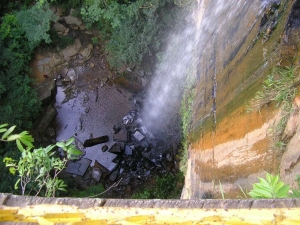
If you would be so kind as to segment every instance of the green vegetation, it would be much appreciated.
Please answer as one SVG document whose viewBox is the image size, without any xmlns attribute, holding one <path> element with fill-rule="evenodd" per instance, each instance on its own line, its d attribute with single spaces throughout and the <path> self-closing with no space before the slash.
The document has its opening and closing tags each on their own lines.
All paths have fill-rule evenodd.
<svg viewBox="0 0 300 225">
<path fill-rule="evenodd" d="M 296 198 L 300 198 L 300 175 L 297 175 L 295 181 L 297 181 L 298 187 L 298 189 L 292 189 L 292 192 L 291 197 Z"/>
<path fill-rule="evenodd" d="M 40 108 L 40 104 L 35 93 L 30 86 L 31 82 L 28 75 L 30 74 L 29 63 L 31 59 L 34 48 L 38 46 L 42 41 L 49 43 L 50 39 L 47 33 L 50 28 L 50 22 L 55 19 L 53 14 L 48 8 L 47 4 L 39 8 L 35 6 L 12 14 L 7 14 L 1 18 L 2 22 L 0 26 L 0 64 L 1 68 L 0 75 L 0 111 L 1 115 L 0 123 L 6 122 L 15 124 L 21 129 L 30 129 L 32 120 L 38 115 Z"/>
<path fill-rule="evenodd" d="M 48 33 L 50 33 L 50 37 L 52 42 L 51 43 L 50 45 L 48 44 L 43 45 L 43 48 L 48 49 L 48 48 L 53 49 L 57 47 L 59 49 L 63 49 L 73 44 L 75 40 L 74 39 L 74 38 L 70 36 L 60 35 L 56 32 L 53 30 L 52 30 Z"/>
<path fill-rule="evenodd" d="M 36 93 L 32 88 L 32 83 L 29 64 L 36 46 L 43 46 L 64 48 L 73 42 L 73 38 L 66 36 L 62 36 L 50 31 L 50 25 L 57 19 L 49 8 L 50 4 L 61 7 L 66 11 L 71 8 L 75 9 L 73 15 L 81 17 L 89 27 L 100 30 L 100 35 L 92 40 L 94 44 L 103 43 L 111 67 L 118 69 L 130 66 L 140 66 L 143 60 L 150 58 L 155 63 L 157 53 L 163 50 L 167 41 L 168 30 L 175 27 L 181 20 L 181 12 L 195 1 L 189 0 L 108 0 L 42 0 L 34 1 L 30 0 L 12 1 L 3 0 L 0 4 L 1 17 L 0 32 L 0 64 L 1 68 L 0 75 L 0 111 L 1 115 L 0 124 L 7 123 L 16 125 L 19 131 L 32 129 L 33 122 L 41 110 L 41 105 Z M 0 192 L 9 192 L 19 194 L 19 190 L 10 189 L 18 181 L 22 186 L 21 193 L 51 196 L 55 194 L 55 190 L 64 189 L 64 183 L 56 180 L 59 170 L 65 166 L 55 156 L 53 150 L 61 144 L 50 145 L 46 148 L 32 149 L 31 145 L 19 152 L 11 142 L 3 141 L 0 144 Z M 42 171 L 43 175 L 37 174 L 32 165 L 43 163 L 47 166 Z M 16 139 L 19 149 L 25 139 L 20 136 Z M 52 159 L 49 168 L 49 163 L 44 161 L 47 157 Z M 36 179 L 36 176 L 44 180 L 39 183 Z M 157 191 L 158 196 L 166 195 Z M 12 173 L 17 173 L 19 177 L 13 176 Z M 51 167 L 56 169 L 50 173 Z M 26 177 L 28 173 L 32 173 L 30 177 Z M 5 167 L 4 160 L 9 167 Z M 24 169 L 20 167 L 23 162 Z M 157 180 L 158 185 L 161 180 Z"/>
<path fill-rule="evenodd" d="M 94 185 L 87 188 L 83 190 L 71 190 L 71 194 L 70 195 L 71 197 L 84 198 L 86 197 L 91 198 L 96 196 L 97 197 L 101 197 L 101 193 L 104 193 L 105 191 L 105 189 L 101 183 L 100 184 Z"/>
<path fill-rule="evenodd" d="M 7 128 L 8 124 L 2 124 L 0 127 L 0 133 L 3 133 L 0 141 L 5 142 L 10 142 L 15 141 L 17 146 L 21 153 L 21 156 L 19 160 L 15 160 L 6 156 L 3 160 L 7 167 L 9 167 L 9 171 L 14 175 L 17 173 L 19 178 L 15 184 L 15 189 L 18 189 L 20 184 L 22 196 L 29 193 L 32 195 L 42 195 L 48 197 L 54 197 L 57 191 L 66 191 L 66 184 L 58 176 L 60 172 L 64 169 L 68 160 L 82 154 L 81 151 L 75 149 L 75 148 L 72 144 L 75 138 L 71 138 L 66 142 L 59 142 L 54 145 L 50 145 L 44 148 L 33 149 L 33 137 L 26 131 L 24 131 L 19 134 L 12 134 L 16 126 L 14 126 Z M 55 150 L 56 146 L 61 148 L 67 153 L 67 158 L 61 159 L 55 156 L 56 151 Z"/>
<path fill-rule="evenodd" d="M 296 180 L 298 184 L 298 189 L 290 189 L 289 185 L 284 184 L 284 182 L 280 181 L 279 175 L 274 176 L 268 173 L 266 175 L 266 179 L 260 178 L 258 178 L 260 182 L 258 183 L 253 184 L 253 188 L 248 194 L 253 198 L 291 198 L 289 197 L 295 198 L 299 198 L 300 196 L 300 176 L 298 175 L 297 174 Z"/>
<path fill-rule="evenodd" d="M 183 97 L 181 103 L 180 113 L 181 115 L 182 138 L 181 142 L 180 159 L 179 167 L 181 172 L 185 175 L 187 171 L 188 157 L 188 141 L 187 139 L 189 126 L 191 119 L 192 112 L 193 102 L 195 95 L 195 87 L 194 89 L 195 81 L 191 77 L 192 72 L 188 69 L 188 79 L 185 86 Z"/>
<path fill-rule="evenodd" d="M 255 97 L 251 101 L 249 110 L 253 110 L 258 111 L 265 105 L 271 102 L 276 102 L 276 106 L 278 107 L 280 106 L 287 110 L 289 109 L 294 98 L 296 93 L 296 88 L 294 84 L 295 74 L 294 76 L 295 68 L 285 67 L 287 68 L 275 68 L 272 74 L 268 75 L 267 79 L 263 83 L 263 90 L 256 93 Z"/>
<path fill-rule="evenodd" d="M 47 33 L 50 28 L 50 22 L 55 19 L 53 14 L 48 8 L 47 4 L 39 8 L 34 5 L 30 7 L 32 1 L 24 1 L 20 2 L 10 1 L 10 4 L 6 7 L 1 12 L 0 37 L 0 112 L 1 116 L 0 120 L 0 124 L 7 123 L 17 125 L 18 129 L 23 130 L 28 130 L 32 128 L 32 122 L 38 115 L 41 108 L 41 104 L 37 97 L 36 93 L 31 87 L 32 80 L 29 77 L 30 72 L 29 63 L 32 57 L 33 51 L 40 43 L 49 43 L 50 39 Z M 1 170 L 0 179 L 0 192 L 14 192 L 11 188 L 15 182 L 15 178 L 9 174 L 8 170 L 3 162 L 3 158 L 8 157 L 16 160 L 20 157 L 20 153 L 11 143 L 2 143 L 0 146 L 0 166 Z M 18 11 L 10 11 L 8 10 L 19 9 L 23 8 Z"/>
<path fill-rule="evenodd" d="M 273 175 L 267 173 L 266 175 L 266 179 L 260 178 L 258 178 L 260 182 L 258 183 L 253 184 L 253 190 L 251 190 L 248 194 L 253 198 L 287 198 L 290 187 L 289 185 L 285 185 L 284 182 L 280 181 L 278 175 L 273 176 Z"/>
<path fill-rule="evenodd" d="M 249 198 L 249 196 L 252 198 L 256 199 L 260 199 L 267 198 L 265 199 L 276 198 L 300 198 L 300 175 L 297 175 L 295 181 L 297 181 L 298 187 L 297 189 L 290 189 L 290 185 L 285 184 L 282 180 L 281 182 L 279 175 L 272 175 L 268 173 L 266 173 L 266 179 L 258 177 L 259 182 L 257 183 L 252 184 L 252 189 L 248 193 L 247 189 L 243 190 L 243 188 L 238 184 L 239 188 L 241 192 L 241 195 L 237 196 L 237 198 Z M 226 199 L 223 187 L 221 182 L 219 180 L 219 188 L 222 199 Z"/>
<path fill-rule="evenodd" d="M 16 18 L 19 24 L 25 32 L 25 36 L 28 42 L 30 49 L 34 49 L 36 47 L 43 41 L 48 44 L 51 43 L 50 36 L 48 32 L 50 29 L 50 24 L 51 22 L 56 20 L 57 18 L 56 17 L 50 9 L 48 4 L 45 4 L 42 6 L 35 5 L 25 10 L 22 10 L 16 13 Z"/>
<path fill-rule="evenodd" d="M 273 148 L 283 150 L 285 145 L 286 145 L 282 139 L 282 134 L 285 128 L 291 112 L 292 107 L 292 103 L 295 97 L 297 91 L 295 81 L 295 68 L 285 67 L 287 68 L 275 68 L 272 74 L 267 77 L 267 78 L 263 83 L 263 90 L 257 92 L 254 98 L 250 102 L 248 110 L 250 111 L 254 110 L 256 111 L 260 111 L 262 107 L 272 102 L 276 102 L 276 107 L 280 107 L 280 113 L 281 113 L 279 122 L 270 129 L 269 130 L 272 138 Z"/>
<path fill-rule="evenodd" d="M 131 197 L 134 199 L 173 199 L 180 198 L 181 192 L 183 185 L 184 179 L 184 175 L 181 173 L 175 174 L 177 175 L 167 174 L 162 176 L 158 176 L 155 181 L 155 185 L 152 186 L 136 193 Z"/>
<path fill-rule="evenodd" d="M 177 1 L 171 0 L 139 0 L 135 1 L 127 0 L 126 1 L 116 0 L 107 1 L 103 0 L 86 0 L 83 7 L 81 9 L 81 14 L 82 18 L 89 27 L 93 25 L 97 27 L 106 41 L 105 49 L 108 54 L 108 60 L 112 68 L 122 68 L 129 65 L 140 65 L 142 61 L 146 57 L 151 57 L 151 55 L 155 55 L 162 46 L 163 40 L 167 34 L 167 30 L 179 21 L 179 16 L 178 11 L 183 9 L 177 6 L 182 5 L 186 6 L 188 2 L 185 5 L 180 2 L 176 5 Z"/>
<path fill-rule="evenodd" d="M 81 7 L 83 5 L 84 1 L 85 0 L 51 0 L 51 4 L 53 4 L 57 6 L 62 7 L 63 10 L 65 11 L 69 10 L 73 8 L 73 9 L 77 9 Z M 41 5 L 43 5 L 45 2 L 45 0 L 39 0 Z"/>
</svg>

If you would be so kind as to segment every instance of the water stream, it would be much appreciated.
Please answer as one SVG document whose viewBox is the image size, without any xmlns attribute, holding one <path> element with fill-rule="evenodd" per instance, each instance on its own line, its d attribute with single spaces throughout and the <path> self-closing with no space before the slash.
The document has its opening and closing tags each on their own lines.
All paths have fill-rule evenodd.
<svg viewBox="0 0 300 225">
<path fill-rule="evenodd" d="M 203 122 L 203 118 L 211 121 L 212 127 L 211 139 L 212 149 L 209 153 L 201 155 L 193 154 L 190 163 L 190 169 L 187 175 L 187 182 L 190 186 L 185 197 L 192 197 L 200 198 L 203 194 L 201 187 L 201 173 L 211 173 L 210 177 L 214 177 L 213 171 L 199 171 L 202 157 L 206 157 L 209 163 L 216 166 L 218 163 L 215 158 L 221 156 L 215 154 L 216 140 L 214 139 L 219 137 L 215 134 L 219 115 L 219 108 L 222 107 L 228 96 L 236 87 L 233 86 L 230 91 L 223 88 L 228 79 L 223 77 L 218 76 L 234 58 L 242 51 L 246 52 L 249 47 L 244 45 L 250 33 L 260 22 L 262 11 L 274 0 L 255 0 L 251 1 L 243 0 L 216 0 L 212 1 L 204 0 L 199 0 L 197 5 L 187 16 L 185 26 L 179 28 L 170 35 L 167 49 L 163 56 L 153 79 L 144 105 L 143 120 L 146 127 L 155 135 L 168 128 L 171 123 L 174 123 L 173 116 L 179 110 L 183 92 L 187 80 L 195 80 L 196 86 L 196 95 L 193 104 L 193 113 L 191 121 L 191 129 L 198 126 Z M 239 79 L 233 79 L 233 85 Z M 192 149 L 195 151 L 201 151 L 201 149 Z M 236 158 L 242 158 L 239 154 Z M 244 154 L 241 150 L 240 154 Z"/>
<path fill-rule="evenodd" d="M 223 66 L 225 59 L 228 58 L 228 54 L 225 50 L 229 45 L 231 49 L 238 47 L 240 43 L 249 33 L 239 33 L 237 39 L 234 36 L 240 26 L 248 26 L 248 31 L 252 29 L 252 24 L 245 24 L 249 21 L 240 20 L 249 10 L 249 7 L 255 7 L 258 16 L 263 8 L 273 0 L 256 0 L 252 1 L 240 0 L 232 0 L 228 1 L 218 0 L 211 1 L 199 0 L 195 7 L 188 14 L 185 18 L 186 22 L 184 27 L 175 28 L 175 30 L 169 37 L 168 46 L 162 57 L 153 79 L 144 105 L 143 116 L 145 126 L 151 131 L 155 133 L 165 129 L 169 124 L 173 122 L 172 116 L 176 110 L 180 107 L 181 95 L 185 85 L 186 79 L 195 79 L 199 80 L 208 79 L 210 84 L 206 86 L 212 86 L 212 92 L 206 98 L 215 100 L 210 110 L 216 112 L 216 102 L 217 73 L 220 69 L 220 64 Z M 212 67 L 214 71 L 214 77 L 208 78 L 202 75 Z M 214 113 L 213 119 L 216 123 L 216 113 Z M 205 60 L 205 64 L 201 64 L 201 60 Z"/>
</svg>

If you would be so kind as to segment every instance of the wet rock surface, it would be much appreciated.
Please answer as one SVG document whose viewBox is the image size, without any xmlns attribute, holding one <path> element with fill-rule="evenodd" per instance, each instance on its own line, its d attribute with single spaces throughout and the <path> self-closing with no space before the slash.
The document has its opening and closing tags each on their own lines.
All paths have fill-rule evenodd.
<svg viewBox="0 0 300 225">
<path fill-rule="evenodd" d="M 135 71 L 129 70 L 125 72 L 128 77 L 133 75 L 134 79 L 126 80 L 119 71 L 111 71 L 105 59 L 105 55 L 101 53 L 101 45 L 93 45 L 91 39 L 95 33 L 86 30 L 82 23 L 70 16 L 59 15 L 62 19 L 54 25 L 54 29 L 58 34 L 69 35 L 75 35 L 75 41 L 72 45 L 54 52 L 38 53 L 35 60 L 32 64 L 35 82 L 40 91 L 40 95 L 45 99 L 45 112 L 51 112 L 52 118 L 44 119 L 35 127 L 43 127 L 37 133 L 37 141 L 45 145 L 75 137 L 75 145 L 83 154 L 76 160 L 69 162 L 62 176 L 71 179 L 69 186 L 81 190 L 101 182 L 106 189 L 110 189 L 104 197 L 123 198 L 130 197 L 132 193 L 140 187 L 145 186 L 158 175 L 174 172 L 176 167 L 175 154 L 180 135 L 178 131 L 171 128 L 158 134 L 151 134 L 143 124 L 141 112 L 149 78 L 152 74 L 149 67 Z M 65 156 L 58 152 L 61 158 Z"/>
</svg>

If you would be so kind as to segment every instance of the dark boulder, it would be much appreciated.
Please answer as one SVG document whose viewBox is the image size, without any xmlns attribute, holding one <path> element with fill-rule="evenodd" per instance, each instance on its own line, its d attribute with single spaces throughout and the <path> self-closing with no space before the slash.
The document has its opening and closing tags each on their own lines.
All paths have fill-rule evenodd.
<svg viewBox="0 0 300 225">
<path fill-rule="evenodd" d="M 116 154 L 124 152 L 123 151 L 123 147 L 120 145 L 116 143 L 108 150 L 108 152 Z"/>
<path fill-rule="evenodd" d="M 103 145 L 105 146 L 102 146 L 101 150 L 103 151 L 101 152 L 106 152 L 108 150 L 108 146 L 107 145 Z"/>
<path fill-rule="evenodd" d="M 93 138 L 85 140 L 83 146 L 86 147 L 90 147 L 98 144 L 105 143 L 109 141 L 109 138 L 106 134 L 105 136 L 97 137 L 98 138 Z"/>
<path fill-rule="evenodd" d="M 102 177 L 104 178 L 107 177 L 110 172 L 110 171 L 96 160 L 95 161 L 94 168 L 99 168 L 100 169 L 102 173 Z"/>
<path fill-rule="evenodd" d="M 118 176 L 119 172 L 119 170 L 116 170 L 114 171 L 110 174 L 109 179 L 110 181 L 115 182 Z"/>
</svg>

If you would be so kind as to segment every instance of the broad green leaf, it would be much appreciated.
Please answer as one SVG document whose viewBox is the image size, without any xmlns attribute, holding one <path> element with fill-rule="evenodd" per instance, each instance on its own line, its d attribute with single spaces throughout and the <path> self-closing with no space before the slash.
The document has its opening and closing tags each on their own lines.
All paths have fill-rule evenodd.
<svg viewBox="0 0 300 225">
<path fill-rule="evenodd" d="M 25 145 L 30 148 L 34 147 L 33 146 L 32 142 L 26 139 L 20 138 L 20 141 Z"/>
<path fill-rule="evenodd" d="M 290 186 L 289 185 L 285 185 L 279 189 L 275 194 L 275 197 L 278 198 L 286 198 L 288 197 L 288 193 L 290 189 Z"/>
<path fill-rule="evenodd" d="M 263 198 L 263 196 L 261 196 L 261 194 L 253 190 L 251 191 L 247 194 L 253 198 Z"/>
<path fill-rule="evenodd" d="M 63 148 L 64 150 L 66 146 L 64 142 L 58 142 L 57 141 L 56 146 Z"/>
<path fill-rule="evenodd" d="M 25 171 L 24 170 L 24 166 L 20 164 L 19 163 L 18 168 L 19 172 L 21 176 L 23 175 Z"/>
<path fill-rule="evenodd" d="M 7 141 L 13 141 L 20 138 L 20 135 L 19 134 L 15 134 L 10 136 L 7 138 Z"/>
<path fill-rule="evenodd" d="M 83 153 L 79 150 L 75 149 L 69 149 L 68 148 L 67 153 L 74 155 L 80 155 Z"/>
<path fill-rule="evenodd" d="M 285 185 L 284 182 L 279 182 L 275 185 L 274 190 L 275 194 L 279 189 Z"/>
<path fill-rule="evenodd" d="M 59 186 L 58 190 L 66 192 L 68 191 L 64 188 L 60 187 Z"/>
<path fill-rule="evenodd" d="M 52 157 L 55 153 L 56 152 L 50 152 L 49 154 L 48 152 L 48 157 Z"/>
<path fill-rule="evenodd" d="M 267 180 L 266 180 L 262 178 L 258 178 L 260 182 L 260 184 L 264 187 L 268 189 L 271 188 L 271 187 Z"/>
<path fill-rule="evenodd" d="M 76 139 L 72 137 L 73 138 L 71 138 L 67 141 L 65 145 L 68 146 L 73 143 L 73 141 Z"/>
<path fill-rule="evenodd" d="M 19 134 L 22 136 L 29 134 L 28 133 L 28 131 L 23 131 Z"/>
<path fill-rule="evenodd" d="M 272 178 L 270 174 L 268 172 L 266 175 L 266 179 L 268 183 L 271 183 Z"/>
<path fill-rule="evenodd" d="M 31 152 L 28 151 L 28 157 L 29 159 L 32 159 L 32 155 Z M 28 159 L 27 160 L 29 161 Z M 30 161 L 31 161 L 31 160 Z"/>
<path fill-rule="evenodd" d="M 10 167 L 9 170 L 10 173 L 14 175 L 15 175 L 16 169 L 14 167 Z"/>
<path fill-rule="evenodd" d="M 32 136 L 33 135 L 29 135 L 28 131 L 25 131 L 20 134 L 21 138 L 30 142 L 34 142 L 34 140 Z"/>
<path fill-rule="evenodd" d="M 1 128 L 0 131 L 0 133 L 2 133 L 8 130 L 5 128 Z"/>
<path fill-rule="evenodd" d="M 44 150 L 46 153 L 48 153 L 55 147 L 57 146 L 54 145 L 51 145 L 47 146 Z"/>
<path fill-rule="evenodd" d="M 16 126 L 13 126 L 11 127 L 3 134 L 1 139 L 4 139 L 2 140 L 6 139 L 6 137 L 12 133 Z"/>
<path fill-rule="evenodd" d="M 22 152 L 25 150 L 23 146 L 20 141 L 20 140 L 17 139 L 16 142 L 18 149 Z"/>
<path fill-rule="evenodd" d="M 4 163 L 10 163 L 14 161 L 13 159 L 9 157 L 5 157 L 3 160 Z"/>
<path fill-rule="evenodd" d="M 254 191 L 256 189 L 261 189 L 269 191 L 270 189 L 271 188 L 267 188 L 261 185 L 261 183 L 256 183 L 252 185 L 254 186 L 253 187 Z"/>
<path fill-rule="evenodd" d="M 7 127 L 9 125 L 7 124 L 2 124 L 1 123 L 0 128 Z"/>
<path fill-rule="evenodd" d="M 278 182 L 279 181 L 279 177 L 280 176 L 276 175 L 272 177 L 271 182 L 271 186 L 274 187 L 275 187 L 275 186 Z"/>
<path fill-rule="evenodd" d="M 273 198 L 274 197 L 273 194 L 268 190 L 260 189 L 256 191 L 259 193 L 261 193 L 259 194 L 265 198 Z"/>
<path fill-rule="evenodd" d="M 294 194 L 291 194 L 291 197 L 300 198 L 300 191 L 298 190 L 293 189 L 292 192 Z"/>
</svg>

